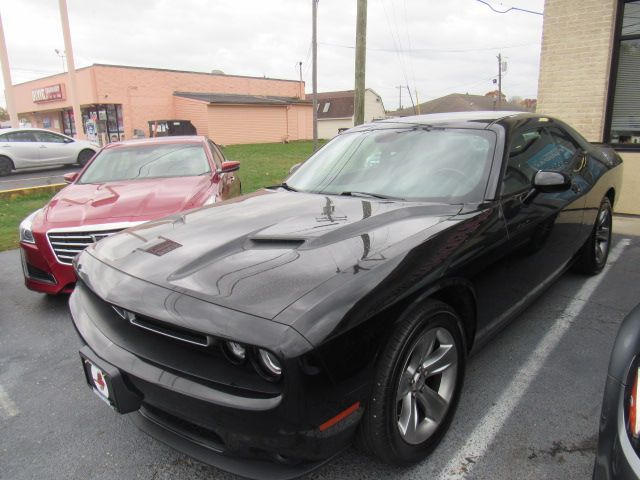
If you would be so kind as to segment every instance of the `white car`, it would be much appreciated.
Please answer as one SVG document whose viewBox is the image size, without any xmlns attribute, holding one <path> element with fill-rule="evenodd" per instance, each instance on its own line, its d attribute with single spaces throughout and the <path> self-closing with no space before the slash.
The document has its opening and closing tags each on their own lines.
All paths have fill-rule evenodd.
<svg viewBox="0 0 640 480">
<path fill-rule="evenodd" d="M 10 174 L 12 170 L 19 170 L 24 168 L 43 167 L 78 163 L 83 167 L 99 149 L 99 145 L 83 140 L 78 140 L 49 130 L 32 128 L 16 129 L 12 128 L 0 130 L 0 177 Z"/>
</svg>

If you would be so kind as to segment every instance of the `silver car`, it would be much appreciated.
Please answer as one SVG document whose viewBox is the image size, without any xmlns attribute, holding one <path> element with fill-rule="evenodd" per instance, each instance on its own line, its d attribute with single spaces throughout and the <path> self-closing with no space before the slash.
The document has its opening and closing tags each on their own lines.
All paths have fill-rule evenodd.
<svg viewBox="0 0 640 480">
<path fill-rule="evenodd" d="M 77 163 L 83 166 L 88 162 L 99 149 L 99 145 L 83 140 L 77 140 L 62 134 L 43 129 L 27 128 L 29 129 L 6 129 L 0 130 L 0 176 L 9 175 L 11 171 L 25 168 L 44 167 Z"/>
</svg>

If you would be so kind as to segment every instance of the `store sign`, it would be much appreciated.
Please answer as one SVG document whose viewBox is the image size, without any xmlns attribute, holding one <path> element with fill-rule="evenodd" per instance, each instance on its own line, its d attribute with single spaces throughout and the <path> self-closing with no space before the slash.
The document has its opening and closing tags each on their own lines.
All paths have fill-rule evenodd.
<svg viewBox="0 0 640 480">
<path fill-rule="evenodd" d="M 34 103 L 49 102 L 49 101 L 64 100 L 64 84 L 57 84 L 55 85 L 47 86 L 42 88 L 34 89 L 32 91 L 32 99 Z"/>
</svg>

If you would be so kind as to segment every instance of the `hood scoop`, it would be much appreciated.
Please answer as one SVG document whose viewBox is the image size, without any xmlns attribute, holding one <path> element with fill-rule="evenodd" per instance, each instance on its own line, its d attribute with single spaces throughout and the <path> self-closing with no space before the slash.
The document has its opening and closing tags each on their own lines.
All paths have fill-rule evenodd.
<svg viewBox="0 0 640 480">
<path fill-rule="evenodd" d="M 287 237 L 251 237 L 248 242 L 248 247 L 254 249 L 295 249 L 301 246 L 305 241 L 305 239 L 299 239 Z"/>
</svg>

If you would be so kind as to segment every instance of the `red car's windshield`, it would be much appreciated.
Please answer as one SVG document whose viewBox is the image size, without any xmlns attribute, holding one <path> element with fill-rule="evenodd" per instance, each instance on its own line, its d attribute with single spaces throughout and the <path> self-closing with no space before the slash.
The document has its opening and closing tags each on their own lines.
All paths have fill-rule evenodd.
<svg viewBox="0 0 640 480">
<path fill-rule="evenodd" d="M 150 178 L 192 176 L 203 175 L 211 171 L 203 145 L 198 143 L 176 143 L 169 144 L 126 145 L 104 150 L 98 154 L 79 179 L 79 183 L 84 184 Z"/>
</svg>

